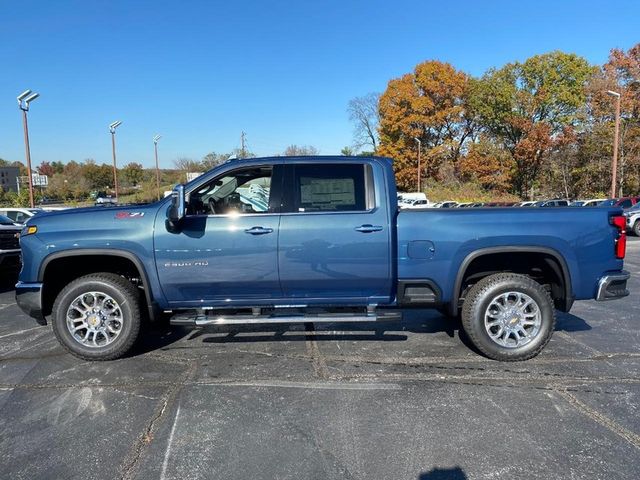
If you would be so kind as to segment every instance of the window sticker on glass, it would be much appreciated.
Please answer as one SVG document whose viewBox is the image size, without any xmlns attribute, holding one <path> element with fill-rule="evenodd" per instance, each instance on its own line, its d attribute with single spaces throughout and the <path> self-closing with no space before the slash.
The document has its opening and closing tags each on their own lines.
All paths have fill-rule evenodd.
<svg viewBox="0 0 640 480">
<path fill-rule="evenodd" d="M 353 178 L 328 178 L 306 177 L 300 177 L 301 199 L 301 203 L 306 207 L 297 209 L 298 211 L 313 210 L 334 210 L 341 209 L 341 207 L 355 205 L 355 187 Z"/>
</svg>

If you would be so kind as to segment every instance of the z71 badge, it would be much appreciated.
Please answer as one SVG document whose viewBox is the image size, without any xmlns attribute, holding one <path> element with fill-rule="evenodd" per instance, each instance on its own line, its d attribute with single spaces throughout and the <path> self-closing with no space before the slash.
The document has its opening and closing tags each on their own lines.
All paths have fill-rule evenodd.
<svg viewBox="0 0 640 480">
<path fill-rule="evenodd" d="M 118 212 L 114 215 L 116 219 L 133 219 L 140 218 L 144 216 L 144 212 Z"/>
</svg>

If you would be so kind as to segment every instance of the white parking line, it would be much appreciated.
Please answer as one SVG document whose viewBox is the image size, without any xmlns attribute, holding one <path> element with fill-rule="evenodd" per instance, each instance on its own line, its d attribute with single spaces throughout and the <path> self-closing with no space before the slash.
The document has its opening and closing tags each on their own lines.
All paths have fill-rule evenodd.
<svg viewBox="0 0 640 480">
<path fill-rule="evenodd" d="M 296 382 L 276 381 L 252 382 L 248 381 L 244 382 L 213 382 L 199 381 L 192 384 L 200 386 L 225 387 L 261 387 L 319 389 L 340 390 L 401 390 L 402 388 L 399 384 L 387 383 L 357 383 L 335 382 Z"/>
<path fill-rule="evenodd" d="M 10 333 L 4 335 L 0 335 L 0 339 L 15 335 L 18 335 L 27 332 L 44 328 L 46 328 L 46 326 L 37 326 L 39 327 L 35 327 L 18 331 Z"/>
<path fill-rule="evenodd" d="M 179 417 L 180 413 L 180 405 L 178 405 L 176 415 L 171 429 L 163 462 L 162 467 L 160 479 L 163 480 L 165 479 L 166 472 L 170 455 L 172 443 Z"/>
</svg>

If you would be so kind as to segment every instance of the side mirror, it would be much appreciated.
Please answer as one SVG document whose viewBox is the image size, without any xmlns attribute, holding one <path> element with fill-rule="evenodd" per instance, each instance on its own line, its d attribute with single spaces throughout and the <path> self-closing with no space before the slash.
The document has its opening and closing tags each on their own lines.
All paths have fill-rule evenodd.
<svg viewBox="0 0 640 480">
<path fill-rule="evenodd" d="M 171 205 L 168 210 L 167 215 L 169 223 L 173 226 L 177 226 L 184 217 L 186 213 L 185 195 L 184 190 L 184 185 L 180 184 L 176 185 L 172 192 L 171 197 Z"/>
</svg>

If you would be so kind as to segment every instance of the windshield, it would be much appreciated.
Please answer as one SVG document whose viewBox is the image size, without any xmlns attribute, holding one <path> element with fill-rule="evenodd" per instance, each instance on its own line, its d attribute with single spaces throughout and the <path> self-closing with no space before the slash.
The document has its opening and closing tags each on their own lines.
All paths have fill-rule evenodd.
<svg viewBox="0 0 640 480">
<path fill-rule="evenodd" d="M 14 222 L 9 218 L 3 215 L 0 215 L 0 225 L 14 225 Z"/>
<path fill-rule="evenodd" d="M 633 211 L 640 210 L 640 202 L 638 203 L 637 203 L 633 206 L 625 210 L 629 211 Z"/>
</svg>

